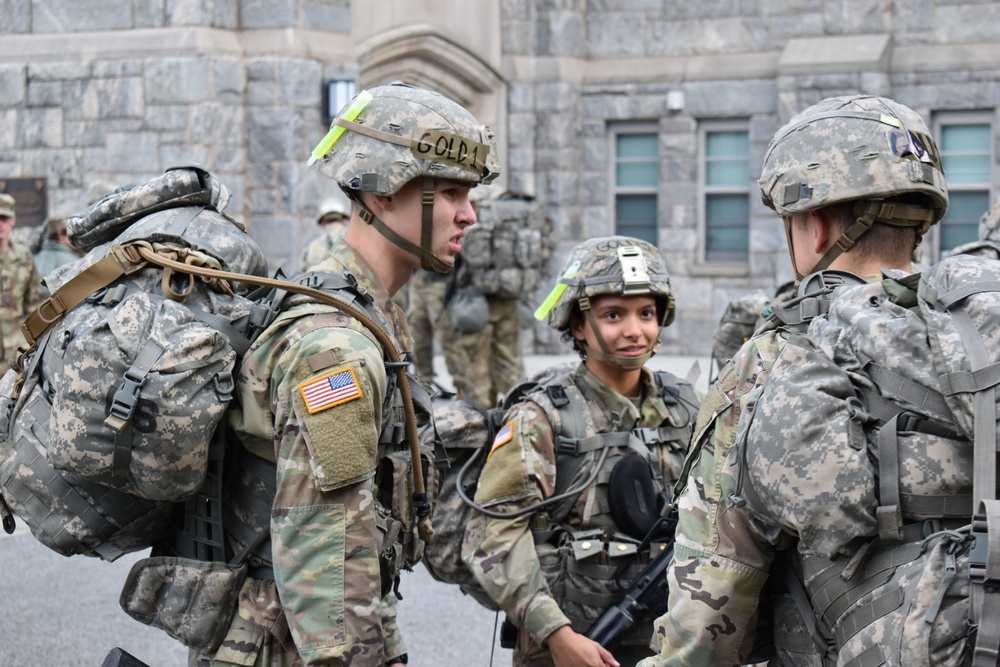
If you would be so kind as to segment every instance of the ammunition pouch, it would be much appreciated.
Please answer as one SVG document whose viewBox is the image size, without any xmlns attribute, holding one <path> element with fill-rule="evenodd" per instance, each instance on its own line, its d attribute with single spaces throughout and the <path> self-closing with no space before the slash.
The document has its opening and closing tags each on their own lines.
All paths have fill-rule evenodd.
<svg viewBox="0 0 1000 667">
<path fill-rule="evenodd" d="M 119 601 L 123 610 L 137 621 L 160 629 L 190 648 L 210 653 L 217 650 L 228 630 L 238 606 L 238 598 L 247 570 L 246 564 L 238 566 L 170 557 L 150 557 L 138 561 L 127 576 Z"/>
</svg>

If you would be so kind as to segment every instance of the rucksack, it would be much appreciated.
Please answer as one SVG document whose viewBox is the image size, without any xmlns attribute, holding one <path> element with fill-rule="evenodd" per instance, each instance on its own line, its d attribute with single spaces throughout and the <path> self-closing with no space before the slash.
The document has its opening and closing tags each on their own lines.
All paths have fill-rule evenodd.
<svg viewBox="0 0 1000 667">
<path fill-rule="evenodd" d="M 951 256 L 917 275 L 887 272 L 882 282 L 836 291 L 827 316 L 813 320 L 807 334 L 790 337 L 761 392 L 748 397 L 737 437 L 740 490 L 750 514 L 795 513 L 801 544 L 791 587 L 804 618 L 814 620 L 814 639 L 822 651 L 837 654 L 840 661 L 860 659 L 866 664 L 960 664 L 976 643 L 968 629 L 979 625 L 980 644 L 1000 644 L 1000 609 L 989 586 L 981 587 L 992 559 L 1000 559 L 1000 549 L 986 549 L 986 542 L 1000 540 L 1000 507 L 996 505 L 997 365 L 1000 360 L 1000 262 L 977 257 Z M 780 495 L 771 498 L 768 490 L 789 483 L 761 472 L 783 456 L 795 457 L 799 446 L 813 460 L 825 455 L 810 443 L 837 442 L 837 485 L 844 498 L 824 503 L 825 510 L 816 516 L 783 506 Z M 876 508 L 851 504 L 873 483 Z M 878 534 L 859 549 L 858 536 L 873 533 Z M 844 402 L 830 392 L 853 394 Z M 850 544 L 853 557 L 838 555 Z M 867 455 L 850 456 L 852 449 Z"/>
<path fill-rule="evenodd" d="M 477 510 L 474 500 L 479 477 L 485 463 L 486 454 L 511 407 L 527 398 L 552 404 L 551 424 L 557 442 L 576 443 L 585 437 L 588 406 L 581 401 L 569 401 L 562 384 L 578 364 L 571 362 L 550 367 L 514 386 L 505 396 L 500 406 L 487 410 L 461 400 L 451 400 L 435 406 L 434 427 L 423 432 L 423 444 L 434 450 L 439 469 L 433 495 L 435 500 L 431 516 L 434 538 L 424 548 L 423 561 L 433 579 L 455 585 L 487 609 L 498 610 L 497 605 L 482 588 L 461 557 L 462 544 L 466 526 Z M 553 526 L 561 521 L 590 481 L 580 483 L 578 475 L 585 457 L 574 455 L 560 456 L 558 462 L 558 482 L 554 494 L 536 506 Z M 680 381 L 667 373 L 657 372 L 658 380 L 665 392 L 676 388 L 679 401 L 696 400 L 693 391 L 688 396 Z M 623 446 L 630 433 L 608 432 L 593 436 L 592 446 L 599 440 L 607 447 Z M 554 558 L 557 567 L 559 557 L 556 545 L 546 543 L 546 558 Z M 645 432 L 658 429 L 638 429 L 644 442 L 652 442 L 661 436 Z M 655 523 L 660 508 L 649 502 L 649 524 Z M 685 445 L 690 434 L 688 429 L 684 438 Z M 630 519 L 618 519 L 619 525 Z M 673 434 L 674 429 L 664 427 Z"/>
<path fill-rule="evenodd" d="M 568 363 L 550 367 L 512 387 L 497 407 L 485 410 L 474 404 L 460 399 L 452 399 L 435 406 L 433 428 L 426 429 L 422 435 L 423 445 L 433 450 L 437 469 L 436 485 L 431 494 L 434 499 L 431 520 L 434 537 L 424 548 L 423 562 L 433 578 L 444 583 L 458 585 L 462 591 L 488 609 L 497 610 L 497 606 L 480 585 L 462 559 L 461 552 L 465 527 L 475 511 L 471 504 L 486 457 L 485 453 L 501 427 L 506 411 L 533 389 L 573 368 L 576 364 Z"/>
<path fill-rule="evenodd" d="M 213 485 L 202 507 L 218 522 L 219 482 L 209 473 L 225 452 L 225 416 L 234 391 L 239 360 L 254 339 L 276 316 L 287 293 L 299 293 L 332 305 L 361 321 L 377 338 L 401 377 L 404 366 L 392 340 L 367 313 L 365 295 L 352 287 L 351 276 L 305 275 L 296 282 L 267 279 L 264 255 L 242 225 L 221 212 L 229 193 L 208 171 L 182 166 L 139 186 L 116 191 L 68 221 L 71 241 L 89 252 L 78 261 L 55 270 L 47 279 L 51 297 L 26 318 L 22 327 L 31 346 L 0 383 L 0 510 L 4 503 L 25 522 L 39 541 L 63 555 L 85 554 L 112 561 L 123 554 L 156 545 L 173 532 L 177 509 L 208 485 Z M 413 436 L 417 425 L 408 384 L 403 407 Z M 418 444 L 411 437 L 411 455 Z"/>
<path fill-rule="evenodd" d="M 551 220 L 541 215 L 530 199 L 507 193 L 499 198 L 481 203 L 477 224 L 467 229 L 463 244 L 462 261 L 471 275 L 471 287 L 483 294 L 515 299 L 531 293 L 545 279 L 554 244 Z"/>
</svg>

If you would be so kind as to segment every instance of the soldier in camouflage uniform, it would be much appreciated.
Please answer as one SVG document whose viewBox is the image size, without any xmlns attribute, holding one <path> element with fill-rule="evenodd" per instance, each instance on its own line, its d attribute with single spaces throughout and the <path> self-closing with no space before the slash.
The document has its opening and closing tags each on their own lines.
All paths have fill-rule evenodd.
<svg viewBox="0 0 1000 667">
<path fill-rule="evenodd" d="M 350 216 L 346 206 L 337 199 L 327 199 L 321 205 L 321 211 L 317 221 L 320 228 L 320 234 L 308 242 L 303 250 L 300 262 L 301 271 L 305 271 L 318 264 L 331 255 L 335 246 L 345 235 Z"/>
<path fill-rule="evenodd" d="M 447 354 L 451 338 L 450 321 L 445 305 L 445 299 L 448 281 L 447 277 L 433 272 L 418 270 L 410 281 L 407 314 L 407 318 L 414 343 L 413 348 L 416 372 L 419 379 L 429 385 L 435 382 L 435 373 L 433 365 L 434 340 L 436 336 Z M 448 365 L 454 383 L 457 374 Z"/>
<path fill-rule="evenodd" d="M 197 665 L 396 665 L 408 662 L 394 616 L 393 582 L 402 565 L 399 525 L 383 506 L 375 473 L 390 452 L 385 443 L 400 426 L 380 345 L 359 322 L 333 308 L 304 299 L 296 299 L 255 342 L 243 363 L 236 393 L 242 407 L 231 423 L 248 451 L 277 463 L 277 491 L 269 512 L 269 562 L 258 557 L 240 593 L 238 611 L 217 653 L 197 657 Z M 444 272 L 452 268 L 465 228 L 476 221 L 468 196 L 470 187 L 492 180 L 498 172 L 492 135 L 465 109 L 438 93 L 396 83 L 361 92 L 348 107 L 359 113 L 335 119 L 330 131 L 346 130 L 334 143 L 314 152 L 322 172 L 335 179 L 354 204 L 347 236 L 316 270 L 353 275 L 402 351 L 410 346 L 404 317 L 391 300 L 417 267 Z"/>
<path fill-rule="evenodd" d="M 750 293 L 729 302 L 713 334 L 712 359 L 714 363 L 713 372 L 720 371 L 735 355 L 741 347 L 763 323 L 765 310 L 770 306 L 783 303 L 795 295 L 795 283 L 791 281 L 779 286 L 771 296 L 760 290 Z"/>
<path fill-rule="evenodd" d="M 775 326 L 754 335 L 739 351 L 706 396 L 696 424 L 685 475 L 675 495 L 680 517 L 676 533 L 675 559 L 667 573 L 670 592 L 668 613 L 655 622 L 659 655 L 639 663 L 644 667 L 691 666 L 728 666 L 770 658 L 777 664 L 824 665 L 804 619 L 781 585 L 790 568 L 776 547 L 788 548 L 788 533 L 752 520 L 743 510 L 736 477 L 736 442 L 742 414 L 757 398 L 778 356 L 795 329 Z M 777 132 L 768 149 L 759 182 L 764 202 L 782 216 L 796 278 L 830 268 L 878 281 L 885 266 L 909 272 L 911 253 L 925 232 L 945 215 L 948 190 L 936 148 L 921 117 L 910 109 L 884 97 L 857 96 L 827 99 L 799 113 Z M 773 655 L 764 629 L 773 621 Z M 761 600 L 770 597 L 775 612 L 762 611 Z M 826 654 L 831 665 L 837 656 Z"/>
<path fill-rule="evenodd" d="M 583 635 L 603 611 L 622 596 L 613 579 L 614 571 L 635 549 L 657 516 L 670 510 L 665 493 L 679 473 L 699 399 L 689 384 L 668 374 L 655 374 L 643 366 L 658 348 L 660 329 L 673 321 L 674 303 L 666 270 L 655 246 L 623 236 L 588 240 L 571 251 L 558 290 L 565 288 L 551 312 L 549 324 L 571 340 L 583 359 L 576 369 L 556 376 L 508 410 L 482 471 L 475 500 L 481 509 L 468 524 L 463 545 L 463 558 L 488 595 L 506 612 L 510 621 L 519 628 L 513 663 L 519 667 L 615 665 L 649 655 L 650 619 L 642 620 L 610 651 Z M 629 505 L 611 499 L 636 487 L 644 474 L 651 495 Z M 631 464 L 641 467 L 620 480 L 615 474 Z M 640 521 L 636 506 L 646 507 L 647 521 Z M 625 578 L 634 577 L 641 565 L 633 563 Z M 609 479 L 619 480 L 620 488 L 609 489 Z"/>
<path fill-rule="evenodd" d="M 18 348 L 28 346 L 19 327 L 25 315 L 35 308 L 47 295 L 36 269 L 33 257 L 28 248 L 12 242 L 11 232 L 16 223 L 15 200 L 10 194 L 0 193 L 0 374 L 5 373 L 16 357 Z"/>
</svg>

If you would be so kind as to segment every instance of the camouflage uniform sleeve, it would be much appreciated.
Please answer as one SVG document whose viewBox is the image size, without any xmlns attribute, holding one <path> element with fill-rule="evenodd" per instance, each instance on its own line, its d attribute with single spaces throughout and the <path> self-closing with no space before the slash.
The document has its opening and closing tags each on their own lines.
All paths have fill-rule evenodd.
<svg viewBox="0 0 1000 667">
<path fill-rule="evenodd" d="M 384 609 L 379 574 L 379 540 L 373 496 L 373 484 L 381 410 L 386 381 L 380 350 L 363 333 L 338 327 L 314 327 L 298 340 L 294 326 L 280 337 L 284 346 L 269 379 L 277 467 L 277 491 L 271 515 L 272 551 L 277 588 L 295 645 L 306 665 L 321 664 L 353 654 L 384 659 L 383 615 L 393 611 Z M 329 377 L 332 394 L 322 392 Z"/>
<path fill-rule="evenodd" d="M 494 518 L 476 512 L 467 527 L 463 547 L 463 558 L 483 588 L 519 628 L 524 628 L 541 647 L 552 632 L 570 623 L 550 593 L 535 549 L 529 515 L 508 519 Z M 541 410 L 531 402 L 516 406 L 508 414 L 508 420 L 495 439 L 482 473 L 476 495 L 476 502 L 492 510 L 509 511 L 525 507 L 553 493 L 555 478 L 552 428 Z"/>
<path fill-rule="evenodd" d="M 729 497 L 738 489 L 730 456 L 746 386 L 728 365 L 702 402 L 689 456 L 689 471 L 676 499 L 679 515 L 675 546 L 675 558 L 667 573 L 669 589 L 668 612 L 654 623 L 654 635 L 660 653 L 641 662 L 641 667 L 724 667 L 741 664 L 749 654 L 755 635 L 758 603 L 774 556 L 773 546 L 757 534 L 743 512 L 733 507 Z"/>
<path fill-rule="evenodd" d="M 26 314 L 32 311 L 44 300 L 50 295 L 47 289 L 46 289 L 36 268 L 33 259 L 29 253 L 29 272 L 23 312 Z"/>
</svg>

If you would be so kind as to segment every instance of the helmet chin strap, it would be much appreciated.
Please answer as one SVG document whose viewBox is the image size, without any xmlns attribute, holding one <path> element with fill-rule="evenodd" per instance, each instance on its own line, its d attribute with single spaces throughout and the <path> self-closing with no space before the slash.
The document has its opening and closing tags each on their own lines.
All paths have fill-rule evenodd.
<svg viewBox="0 0 1000 667">
<path fill-rule="evenodd" d="M 423 180 L 422 201 L 422 212 L 421 245 L 418 246 L 404 238 L 375 216 L 361 200 L 360 196 L 352 197 L 360 207 L 359 215 L 363 221 L 371 225 L 384 237 L 398 247 L 420 259 L 422 268 L 433 273 L 444 274 L 449 273 L 453 267 L 433 254 L 432 249 L 434 189 L 434 179 L 426 175 Z"/>
<path fill-rule="evenodd" d="M 612 354 L 606 342 L 600 332 L 598 324 L 589 303 L 589 298 L 580 298 L 580 307 L 599 344 L 601 351 L 595 350 L 583 342 L 584 347 L 588 357 L 601 362 L 610 363 L 626 370 L 643 366 L 655 353 L 660 345 L 659 338 L 652 348 L 642 355 L 635 357 Z"/>
</svg>

